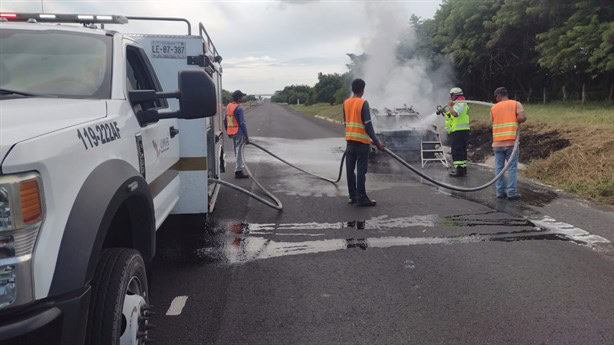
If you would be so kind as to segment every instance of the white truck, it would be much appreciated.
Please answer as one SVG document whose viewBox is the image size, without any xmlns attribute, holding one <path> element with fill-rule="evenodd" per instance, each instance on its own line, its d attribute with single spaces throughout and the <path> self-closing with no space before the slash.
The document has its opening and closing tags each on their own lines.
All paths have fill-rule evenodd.
<svg viewBox="0 0 614 345">
<path fill-rule="evenodd" d="M 217 178 L 224 166 L 222 141 L 221 58 L 202 24 L 197 35 L 192 35 L 190 23 L 183 19 L 37 13 L 3 13 L 0 20 L 0 343 L 31 344 L 145 344 L 151 341 L 148 333 L 151 310 L 148 292 L 148 268 L 155 253 L 156 231 L 170 214 L 206 214 L 213 209 L 219 188 L 206 182 L 209 177 Z M 108 30 L 108 25 L 126 23 L 130 20 L 179 20 L 188 23 L 188 35 L 137 35 Z"/>
</svg>

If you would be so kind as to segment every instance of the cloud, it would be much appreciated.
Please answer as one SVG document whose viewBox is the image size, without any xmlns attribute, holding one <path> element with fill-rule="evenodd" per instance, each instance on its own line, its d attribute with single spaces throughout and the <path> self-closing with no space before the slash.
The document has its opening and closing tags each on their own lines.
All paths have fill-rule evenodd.
<svg viewBox="0 0 614 345">
<path fill-rule="evenodd" d="M 340 73 L 346 71 L 345 64 L 349 62 L 345 54 L 351 52 L 359 54 L 363 52 L 361 43 L 368 34 L 371 21 L 370 14 L 365 5 L 368 1 L 337 0 L 333 1 L 297 1 L 285 0 L 265 1 L 161 0 L 132 0 L 128 1 L 110 0 L 42 0 L 46 12 L 115 14 L 133 16 L 183 17 L 191 21 L 193 34 L 197 34 L 198 23 L 202 21 L 224 61 L 224 87 L 228 89 L 240 89 L 250 93 L 269 93 L 290 84 L 314 84 L 317 80 L 317 72 Z M 113 29 L 124 32 L 175 34 L 186 34 L 186 25 L 181 23 L 168 23 L 132 22 L 127 25 L 108 26 Z M 401 13 L 407 20 L 412 12 L 425 17 L 434 12 L 441 0 L 402 2 Z M 0 0 L 0 9 L 27 12 L 38 12 L 41 8 L 41 0 Z M 376 6 L 389 6 L 389 2 L 381 1 Z"/>
<path fill-rule="evenodd" d="M 256 57 L 254 56 L 249 56 L 247 57 L 239 58 L 235 58 L 225 59 L 223 65 L 226 70 L 236 68 L 259 68 L 279 65 L 277 59 L 267 56 Z"/>
<path fill-rule="evenodd" d="M 288 5 L 300 5 L 313 4 L 319 2 L 319 0 L 279 0 L 278 8 L 284 10 L 282 9 L 286 9 Z"/>
</svg>

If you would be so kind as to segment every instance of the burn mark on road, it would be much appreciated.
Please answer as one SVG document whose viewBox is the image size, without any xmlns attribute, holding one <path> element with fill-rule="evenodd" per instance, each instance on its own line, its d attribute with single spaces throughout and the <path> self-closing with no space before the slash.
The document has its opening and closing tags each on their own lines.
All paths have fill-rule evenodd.
<svg viewBox="0 0 614 345">
<path fill-rule="evenodd" d="M 503 226 L 520 227 L 535 226 L 529 220 L 521 218 L 501 218 L 489 219 L 481 217 L 473 217 L 470 215 L 454 215 L 442 218 L 442 225 L 461 227 L 490 226 Z"/>
<path fill-rule="evenodd" d="M 487 229 L 493 226 L 512 227 L 520 230 L 494 232 L 479 232 L 449 236 L 433 237 L 416 237 L 394 236 L 370 237 L 365 236 L 314 240 L 305 240 L 305 237 L 324 236 L 325 233 L 305 233 L 304 230 L 316 230 L 345 229 L 353 231 L 379 230 L 374 233 L 381 233 L 383 228 L 404 228 L 407 223 L 414 224 L 426 221 L 428 225 L 423 224 L 419 226 L 433 226 L 434 218 L 417 216 L 400 218 L 377 217 L 370 220 L 332 223 L 253 224 L 239 222 L 219 223 L 211 220 L 198 230 L 191 226 L 181 228 L 174 231 L 160 234 L 158 242 L 165 245 L 159 245 L 156 260 L 173 263 L 220 264 L 239 264 L 259 260 L 290 256 L 332 252 L 359 249 L 365 251 L 370 248 L 406 247 L 420 245 L 461 245 L 487 242 L 560 241 L 573 243 L 597 249 L 612 248 L 611 242 L 604 238 L 549 217 L 535 219 L 511 218 L 494 218 L 495 212 L 485 212 L 480 214 L 460 214 L 443 218 L 442 225 L 465 227 L 474 227 L 483 226 Z M 182 236 L 176 236 L 177 231 L 184 231 Z M 288 241 L 278 241 L 279 238 L 288 238 Z"/>
</svg>

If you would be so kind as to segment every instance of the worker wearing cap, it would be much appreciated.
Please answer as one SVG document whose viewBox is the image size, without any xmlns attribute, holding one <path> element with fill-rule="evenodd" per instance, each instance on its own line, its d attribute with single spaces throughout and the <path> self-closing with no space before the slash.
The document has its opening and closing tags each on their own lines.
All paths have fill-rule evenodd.
<svg viewBox="0 0 614 345">
<path fill-rule="evenodd" d="M 504 168 L 506 161 L 510 161 L 510 167 L 507 172 L 508 176 L 507 184 L 505 176 L 500 177 L 496 183 L 496 192 L 497 198 L 506 198 L 509 200 L 517 200 L 519 197 L 516 184 L 517 175 L 518 155 L 511 156 L 517 135 L 519 124 L 526 121 L 526 114 L 521 103 L 514 100 L 508 100 L 508 92 L 506 88 L 500 87 L 495 90 L 494 94 L 496 103 L 491 109 L 491 113 L 493 137 L 493 148 L 496 164 L 496 174 L 499 174 Z"/>
<path fill-rule="evenodd" d="M 363 96 L 366 83 L 361 79 L 355 79 L 352 83 L 353 96 L 345 100 L 343 104 L 343 110 L 345 130 L 345 137 L 347 142 L 346 155 L 346 165 L 349 196 L 349 204 L 357 204 L 357 206 L 375 206 L 377 202 L 369 199 L 366 193 L 366 175 L 368 167 L 368 157 L 371 141 L 381 150 L 384 150 L 384 145 L 378 141 L 373 128 L 370 115 L 369 105 L 366 100 L 361 98 Z"/>
<path fill-rule="evenodd" d="M 227 133 L 233 142 L 233 146 L 236 159 L 235 174 L 235 178 L 248 178 L 249 176 L 243 173 L 244 164 L 243 159 L 243 150 L 245 145 L 249 143 L 249 139 L 243 109 L 240 105 L 242 97 L 246 95 L 239 90 L 235 90 L 232 95 L 233 102 L 228 104 L 226 110 L 226 114 L 224 123 Z"/>
<path fill-rule="evenodd" d="M 448 131 L 448 139 L 451 149 L 453 164 L 453 168 L 450 172 L 450 176 L 458 177 L 465 176 L 467 172 L 467 143 L 470 129 L 469 120 L 469 106 L 462 100 L 465 100 L 462 89 L 454 86 L 450 91 L 450 100 L 448 106 L 449 111 L 445 114 L 446 118 L 446 127 Z"/>
</svg>

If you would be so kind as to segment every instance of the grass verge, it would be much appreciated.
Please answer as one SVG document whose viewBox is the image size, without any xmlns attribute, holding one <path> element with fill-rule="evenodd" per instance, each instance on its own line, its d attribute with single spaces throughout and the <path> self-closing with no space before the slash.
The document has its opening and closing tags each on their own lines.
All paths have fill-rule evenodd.
<svg viewBox="0 0 614 345">
<path fill-rule="evenodd" d="M 541 123 L 555 127 L 568 127 L 579 126 L 585 128 L 593 128 L 602 129 L 607 128 L 614 129 L 614 106 L 597 103 L 590 103 L 583 106 L 578 103 L 568 102 L 570 103 L 532 104 L 523 105 L 527 114 L 528 122 L 533 123 Z M 472 121 L 485 124 L 490 124 L 490 108 L 484 106 L 470 104 L 470 114 Z"/>
<path fill-rule="evenodd" d="M 312 105 L 308 106 L 302 105 L 288 105 L 293 109 L 302 113 L 315 116 L 316 115 L 325 117 L 339 121 L 343 121 L 342 105 L 330 105 L 326 103 L 319 103 Z"/>
<path fill-rule="evenodd" d="M 552 141 L 552 134 L 556 132 L 557 140 L 567 140 L 571 144 L 559 150 L 552 150 L 547 156 L 529 158 L 527 169 L 521 173 L 525 176 L 570 192 L 614 206 L 614 156 L 610 153 L 614 145 L 614 107 L 596 103 L 583 105 L 576 103 L 553 103 L 551 104 L 529 104 L 524 106 L 528 120 L 523 126 L 533 139 L 528 145 L 523 143 L 521 134 L 521 150 L 537 151 L 538 146 L 547 145 Z M 476 128 L 490 127 L 489 107 L 475 106 L 471 105 L 472 126 Z"/>
</svg>

